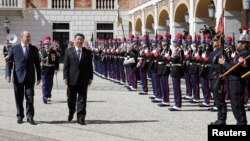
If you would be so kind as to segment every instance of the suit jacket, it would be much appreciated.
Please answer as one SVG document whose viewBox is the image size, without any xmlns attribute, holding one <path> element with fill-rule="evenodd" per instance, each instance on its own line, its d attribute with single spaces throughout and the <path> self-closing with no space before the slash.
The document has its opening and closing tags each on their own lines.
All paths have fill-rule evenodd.
<svg viewBox="0 0 250 141">
<path fill-rule="evenodd" d="M 92 81 L 93 77 L 93 72 L 92 59 L 92 55 L 91 51 L 86 49 L 87 48 L 82 48 L 82 54 L 80 60 L 78 59 L 75 47 L 71 47 L 73 48 L 67 48 L 65 52 L 64 63 L 64 74 L 63 78 L 68 80 L 68 84 L 71 86 L 79 85 L 84 86 L 88 85 L 89 80 L 91 79 Z"/>
<path fill-rule="evenodd" d="M 11 72 L 12 70 L 11 66 L 12 66 L 14 62 L 13 78 L 13 82 L 15 83 L 19 82 L 20 83 L 24 82 L 25 78 L 30 84 L 34 84 L 35 82 L 35 71 L 36 69 L 37 80 L 40 80 L 41 78 L 41 70 L 39 54 L 38 49 L 34 46 L 30 44 L 29 43 L 28 54 L 27 60 L 23 52 L 21 44 L 17 44 L 17 45 L 12 46 L 10 51 L 10 55 L 8 59 L 6 72 L 7 70 L 7 76 L 11 76 Z"/>
</svg>

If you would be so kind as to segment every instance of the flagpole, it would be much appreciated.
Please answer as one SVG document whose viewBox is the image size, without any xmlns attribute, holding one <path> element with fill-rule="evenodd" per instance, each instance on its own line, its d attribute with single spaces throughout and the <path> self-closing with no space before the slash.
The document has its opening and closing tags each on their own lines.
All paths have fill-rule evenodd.
<svg viewBox="0 0 250 141">
<path fill-rule="evenodd" d="M 117 7 L 117 14 L 116 21 L 118 28 L 120 24 L 122 25 L 122 29 L 123 37 L 125 38 L 124 28 L 122 18 L 120 16 L 119 3 L 119 2 L 118 0 Z"/>
</svg>

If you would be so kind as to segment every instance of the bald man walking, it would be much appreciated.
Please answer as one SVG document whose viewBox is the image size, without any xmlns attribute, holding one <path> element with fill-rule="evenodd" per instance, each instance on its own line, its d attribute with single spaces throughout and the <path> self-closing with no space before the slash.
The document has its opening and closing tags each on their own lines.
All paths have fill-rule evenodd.
<svg viewBox="0 0 250 141">
<path fill-rule="evenodd" d="M 21 43 L 18 44 L 13 46 L 10 51 L 9 58 L 7 58 L 7 63 L 6 72 L 7 76 L 6 78 L 9 83 L 11 82 L 11 77 L 12 67 L 11 67 L 14 63 L 13 76 L 13 83 L 14 87 L 15 99 L 17 111 L 17 123 L 19 124 L 23 123 L 24 114 L 23 101 L 25 95 L 26 103 L 26 112 L 27 120 L 31 125 L 35 125 L 36 124 L 34 120 L 33 121 L 34 113 L 34 95 L 35 75 L 36 73 L 37 81 L 37 86 L 40 82 L 41 78 L 41 69 L 39 56 L 38 49 L 34 46 L 30 44 L 31 38 L 31 34 L 27 31 L 23 31 L 21 34 Z"/>
</svg>

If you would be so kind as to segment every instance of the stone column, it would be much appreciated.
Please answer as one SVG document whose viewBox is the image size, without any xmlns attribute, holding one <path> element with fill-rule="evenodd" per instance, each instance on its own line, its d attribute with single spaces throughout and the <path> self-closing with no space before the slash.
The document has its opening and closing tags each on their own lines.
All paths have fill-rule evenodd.
<svg viewBox="0 0 250 141">
<path fill-rule="evenodd" d="M 173 29 L 174 25 L 174 0 L 170 0 L 170 2 L 169 7 L 170 5 L 169 9 L 170 9 L 169 15 L 169 19 L 170 21 L 169 20 L 170 33 L 172 36 L 173 38 L 175 36 L 174 27 Z"/>
<path fill-rule="evenodd" d="M 135 14 L 133 14 L 135 13 L 131 14 L 132 18 L 132 22 L 131 20 L 132 24 L 132 34 L 135 35 L 136 34 L 135 27 Z"/>
<path fill-rule="evenodd" d="M 156 33 L 156 31 L 158 28 L 158 6 L 156 2 L 154 5 L 154 28 L 153 26 L 154 30 L 154 33 Z"/>
<path fill-rule="evenodd" d="M 142 28 L 141 26 L 142 35 L 146 32 L 145 27 L 145 9 L 141 9 L 142 17 Z"/>
<path fill-rule="evenodd" d="M 189 13 L 189 34 L 194 38 L 196 32 L 197 32 L 194 27 L 195 13 L 194 8 L 195 10 L 194 6 L 195 7 L 196 0 L 190 0 Z"/>
</svg>

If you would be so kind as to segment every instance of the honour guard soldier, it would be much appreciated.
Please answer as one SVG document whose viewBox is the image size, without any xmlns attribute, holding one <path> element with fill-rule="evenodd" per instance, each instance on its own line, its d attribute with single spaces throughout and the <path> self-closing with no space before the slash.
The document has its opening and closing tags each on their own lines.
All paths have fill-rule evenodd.
<svg viewBox="0 0 250 141">
<path fill-rule="evenodd" d="M 127 57 L 125 58 L 123 63 L 124 65 L 126 77 L 126 85 L 125 85 L 129 90 L 130 88 L 130 80 L 131 82 L 130 73 L 130 68 L 128 63 L 126 62 L 129 60 L 130 56 L 129 57 L 130 53 L 130 49 L 132 48 L 132 42 L 134 38 L 134 35 L 130 34 L 128 40 L 128 44 L 126 44 L 127 46 L 126 53 Z M 134 62 L 133 61 L 133 58 L 132 57 L 130 61 Z"/>
<path fill-rule="evenodd" d="M 140 40 L 141 44 L 141 48 L 139 52 L 137 67 L 138 67 L 141 80 L 142 87 L 142 91 L 138 94 L 142 95 L 146 95 L 148 92 L 148 84 L 146 66 L 147 68 L 146 62 L 147 64 L 146 59 L 147 59 L 146 54 L 149 50 L 149 49 L 148 45 L 147 47 L 148 35 L 144 35 Z"/>
<path fill-rule="evenodd" d="M 10 44 L 9 40 L 6 40 L 6 44 L 3 48 L 3 52 L 4 58 L 6 62 L 6 66 L 5 66 L 7 69 L 7 62 L 9 55 L 11 46 L 11 42 Z M 7 76 L 6 72 L 5 74 L 5 78 Z M 11 68 L 13 67 L 12 65 Z"/>
<path fill-rule="evenodd" d="M 191 42 L 192 44 L 192 37 L 191 35 L 187 35 L 186 40 L 186 44 L 184 50 L 184 59 L 183 61 L 184 75 L 186 87 L 186 96 L 182 99 L 188 100 L 192 100 L 192 89 L 191 78 L 191 74 L 189 72 L 190 61 L 192 53 Z"/>
<path fill-rule="evenodd" d="M 59 57 L 57 56 L 57 52 L 53 49 L 51 49 L 51 39 L 49 36 L 45 36 L 43 40 L 44 48 L 45 49 L 41 51 L 41 69 L 42 87 L 43 101 L 46 105 L 48 100 L 49 102 L 51 99 L 51 93 L 53 86 L 53 79 L 55 71 L 58 71 L 59 69 Z"/>
<path fill-rule="evenodd" d="M 138 90 L 137 89 L 137 77 L 136 75 L 137 71 L 136 67 L 138 54 L 138 49 L 139 37 L 137 36 L 136 35 L 132 41 L 132 45 L 129 52 L 129 59 L 124 62 L 126 64 L 127 64 L 129 68 L 130 78 L 129 90 L 134 91 Z"/>
<path fill-rule="evenodd" d="M 170 106 L 169 93 L 169 81 L 170 67 L 170 63 L 172 52 L 170 48 L 170 45 L 171 35 L 167 33 L 163 38 L 162 41 L 162 50 L 158 58 L 158 68 L 157 73 L 159 76 L 160 82 L 160 86 L 162 94 L 162 97 L 163 99 L 161 104 L 157 104 L 160 106 Z"/>
<path fill-rule="evenodd" d="M 208 72 L 211 65 L 209 64 L 208 59 L 209 61 L 209 56 L 212 51 L 211 40 L 211 35 L 209 34 L 205 34 L 204 37 L 203 47 L 201 59 L 201 64 L 199 68 L 199 74 L 201 83 L 201 87 L 204 99 L 204 102 L 203 102 L 198 106 L 203 107 L 209 107 L 210 105 L 211 93 L 209 87 L 209 83 Z"/>
<path fill-rule="evenodd" d="M 209 58 L 209 64 L 211 64 L 211 66 L 209 70 L 209 74 L 208 76 L 210 80 L 211 88 L 210 88 L 213 94 L 214 100 L 214 106 L 209 110 L 213 111 L 217 111 L 218 109 L 218 103 L 217 104 L 218 98 L 223 97 L 225 98 L 224 91 L 224 84 L 223 80 L 218 81 L 218 79 L 220 76 L 223 68 L 221 66 L 218 61 L 221 56 L 223 56 L 223 48 L 222 48 L 220 43 L 219 42 L 220 36 L 216 35 L 213 39 L 213 51 L 210 53 Z M 225 108 L 223 106 L 223 110 L 221 109 L 224 113 L 225 112 Z M 226 117 L 222 117 L 220 118 L 224 118 Z"/>
<path fill-rule="evenodd" d="M 229 93 L 231 100 L 231 105 L 234 116 L 237 122 L 236 124 L 239 125 L 247 125 L 247 121 L 245 108 L 244 105 L 244 93 L 245 81 L 240 77 L 244 74 L 249 70 L 249 64 L 244 58 L 248 56 L 250 54 L 248 49 L 247 48 L 248 43 L 249 45 L 249 40 L 243 35 L 240 40 L 239 40 L 236 48 L 238 52 L 238 53 L 231 62 L 232 63 L 227 63 L 224 58 L 219 58 L 218 62 L 223 65 L 223 67 L 227 70 L 228 70 L 234 66 L 239 63 L 243 63 L 236 68 L 230 71 L 228 79 L 229 81 Z M 211 123 L 211 125 L 226 125 L 227 111 L 227 106 L 223 97 L 224 96 L 219 96 L 217 97 L 218 107 L 218 119 L 214 122 Z"/>
<path fill-rule="evenodd" d="M 152 39 L 151 43 L 152 47 L 151 56 L 151 60 L 149 65 L 149 69 L 151 74 L 151 78 L 153 90 L 153 94 L 154 96 L 150 98 L 152 98 L 152 102 L 157 103 L 155 102 L 160 102 L 162 101 L 162 97 L 159 81 L 159 77 L 157 73 L 158 69 L 158 61 L 157 59 L 161 51 L 161 47 L 157 44 L 159 43 L 158 39 L 158 35 L 157 35 Z"/>
<path fill-rule="evenodd" d="M 121 43 L 119 51 L 119 62 L 118 60 L 119 64 L 118 62 L 120 77 L 120 84 L 123 85 L 125 84 L 125 79 L 126 81 L 125 74 L 125 69 L 123 63 L 125 58 L 126 52 L 126 38 L 124 37 L 121 41 Z"/>
<path fill-rule="evenodd" d="M 180 81 L 182 74 L 183 76 L 183 72 L 182 63 L 184 58 L 184 54 L 183 51 L 180 46 L 182 45 L 182 34 L 178 33 L 173 41 L 174 50 L 172 54 L 171 61 L 172 62 L 171 67 L 171 74 L 170 72 L 173 82 L 174 96 L 174 100 L 175 102 L 173 107 L 168 110 L 172 111 L 180 111 L 181 109 L 182 104 L 181 97 Z"/>
<path fill-rule="evenodd" d="M 245 101 L 245 104 L 246 106 L 250 97 L 250 78 L 248 78 L 246 79 L 245 92 L 245 99 L 244 97 Z M 249 31 L 249 27 L 247 25 L 243 25 L 241 29 L 242 29 L 242 33 L 240 38 L 243 38 L 249 41 L 250 39 Z M 248 44 L 248 50 L 250 50 L 250 46 Z"/>
<path fill-rule="evenodd" d="M 192 85 L 193 99 L 189 102 L 194 103 L 199 103 L 200 98 L 199 81 L 199 70 L 201 55 L 201 51 L 199 47 L 198 49 L 198 47 L 200 43 L 199 40 L 200 42 L 200 35 L 195 35 L 195 41 L 194 39 L 191 45 L 192 53 L 190 60 L 189 68 L 189 72 L 191 76 L 191 87 Z"/>
</svg>

